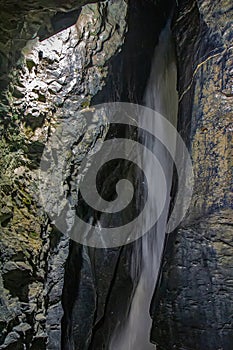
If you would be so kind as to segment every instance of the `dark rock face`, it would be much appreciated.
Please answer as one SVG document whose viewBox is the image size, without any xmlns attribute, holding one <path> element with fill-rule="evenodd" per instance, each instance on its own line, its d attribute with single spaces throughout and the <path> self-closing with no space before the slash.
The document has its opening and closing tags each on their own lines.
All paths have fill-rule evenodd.
<svg viewBox="0 0 233 350">
<path fill-rule="evenodd" d="M 195 180 L 193 197 L 189 213 L 179 229 L 169 237 L 162 268 L 161 281 L 156 290 L 152 309 L 153 319 L 152 340 L 158 344 L 158 349 L 176 349 L 195 350 L 232 349 L 233 335 L 233 312 L 232 283 L 233 273 L 232 264 L 233 244 L 230 159 L 232 118 L 232 28 L 232 5 L 230 1 L 204 1 L 181 1 L 173 25 L 173 30 L 176 40 L 179 70 L 180 115 L 179 113 L 180 131 L 188 146 L 193 162 Z"/>
</svg>

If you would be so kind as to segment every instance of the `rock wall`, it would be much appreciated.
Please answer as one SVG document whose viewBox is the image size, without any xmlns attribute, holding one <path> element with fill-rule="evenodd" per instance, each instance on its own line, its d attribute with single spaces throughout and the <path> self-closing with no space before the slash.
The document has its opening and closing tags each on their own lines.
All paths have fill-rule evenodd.
<svg viewBox="0 0 233 350">
<path fill-rule="evenodd" d="M 93 4 L 84 7 L 74 25 L 40 42 L 38 38 L 26 41 L 17 60 L 10 69 L 7 62 L 8 78 L 2 101 L 1 132 L 1 177 L 0 181 L 1 195 L 0 220 L 1 224 L 1 272 L 0 285 L 1 291 L 0 324 L 1 330 L 0 349 L 56 349 L 60 347 L 61 318 L 63 313 L 61 303 L 64 273 L 64 266 L 68 253 L 69 239 L 55 229 L 45 214 L 39 200 L 38 173 L 40 158 L 47 140 L 57 127 L 58 120 L 72 116 L 79 110 L 90 105 L 91 98 L 104 86 L 108 71 L 107 61 L 121 49 L 127 28 L 125 19 L 127 14 L 127 3 L 123 0 L 118 0 L 113 3 Z M 25 30 L 29 38 L 31 32 L 28 28 L 28 16 L 35 15 L 37 31 L 40 31 L 44 12 L 37 9 L 31 12 L 21 3 L 22 10 L 28 11 L 24 22 L 18 22 Z M 18 52 L 16 31 L 14 32 L 9 53 L 5 52 L 9 61 L 14 57 L 14 52 Z M 93 138 L 86 142 L 84 135 L 83 156 L 93 144 Z M 97 123 L 95 140 L 101 137 Z M 3 63 L 2 72 L 6 72 Z"/>
<path fill-rule="evenodd" d="M 77 18 L 80 11 L 80 7 L 84 4 L 94 2 L 86 0 L 62 1 L 51 0 L 47 1 L 42 0 L 34 1 L 21 1 L 10 0 L 8 1 L 0 1 L 1 21 L 0 31 L 1 35 L 0 44 L 0 52 L 1 74 L 0 80 L 1 92 L 1 100 L 5 95 L 4 91 L 10 80 L 9 70 L 17 64 L 17 62 L 21 55 L 21 51 L 27 41 L 41 34 L 49 36 L 53 34 L 57 31 L 68 26 L 68 23 L 74 23 Z M 54 17 L 59 21 L 54 22 Z"/>
<path fill-rule="evenodd" d="M 179 70 L 179 94 L 180 98 L 179 129 L 189 148 L 193 163 L 195 182 L 191 206 L 185 219 L 177 231 L 170 235 L 165 252 L 160 283 L 156 291 L 152 308 L 153 321 L 152 340 L 158 344 L 158 349 L 176 349 L 195 350 L 232 349 L 233 333 L 233 287 L 232 280 L 233 276 L 232 259 L 233 251 L 231 166 L 232 152 L 232 103 L 233 99 L 232 78 L 233 49 L 232 16 L 232 1 L 217 1 L 199 0 L 197 1 L 180 1 L 173 24 L 173 30 L 176 41 Z"/>
</svg>

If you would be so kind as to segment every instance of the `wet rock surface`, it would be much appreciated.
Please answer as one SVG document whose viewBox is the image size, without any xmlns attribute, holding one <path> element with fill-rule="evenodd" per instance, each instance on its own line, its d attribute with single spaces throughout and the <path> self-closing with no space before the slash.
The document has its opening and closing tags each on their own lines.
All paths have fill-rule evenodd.
<svg viewBox="0 0 233 350">
<path fill-rule="evenodd" d="M 233 308 L 232 289 L 232 259 L 233 249 L 231 177 L 230 162 L 231 157 L 232 109 L 232 6 L 230 1 L 180 1 L 173 27 L 176 39 L 179 69 L 179 87 L 180 103 L 179 128 L 192 157 L 195 182 L 191 206 L 187 215 L 180 228 L 169 236 L 162 268 L 161 281 L 155 294 L 152 309 L 153 319 L 152 340 L 158 344 L 158 349 L 182 349 L 189 350 L 224 349 L 232 349 L 233 332 L 232 315 Z"/>
<path fill-rule="evenodd" d="M 12 59 L 16 48 L 21 52 L 15 65 L 13 61 L 9 74 L 9 81 L 3 93 L 2 104 L 1 135 L 1 178 L 0 182 L 1 194 L 0 218 L 1 224 L 1 278 L 0 283 L 1 295 L 0 318 L 1 330 L 0 349 L 18 349 L 59 349 L 61 345 L 61 320 L 63 313 L 61 299 L 64 277 L 64 267 L 69 251 L 69 237 L 63 235 L 54 228 L 44 211 L 39 197 L 38 176 L 41 156 L 48 138 L 56 129 L 59 120 L 76 116 L 78 110 L 88 107 L 92 98 L 103 86 L 108 72 L 107 61 L 119 51 L 124 41 L 124 35 L 127 29 L 126 22 L 127 4 L 122 0 L 112 3 L 95 4 L 84 6 L 74 24 L 61 32 L 55 34 L 48 31 L 49 37 L 42 41 L 30 37 L 31 33 L 27 26 L 29 22 L 27 15 L 21 25 L 25 24 L 27 34 L 21 46 L 17 48 L 17 37 L 14 32 L 7 58 Z M 79 145 L 84 157 L 95 141 L 87 136 L 84 143 Z M 43 11 L 37 10 L 33 14 L 37 20 L 35 29 L 40 31 L 43 20 Z M 80 135 L 84 132 L 82 120 L 80 122 Z M 30 11 L 20 3 L 25 11 L 30 15 Z M 98 139 L 97 133 L 94 140 Z"/>
</svg>

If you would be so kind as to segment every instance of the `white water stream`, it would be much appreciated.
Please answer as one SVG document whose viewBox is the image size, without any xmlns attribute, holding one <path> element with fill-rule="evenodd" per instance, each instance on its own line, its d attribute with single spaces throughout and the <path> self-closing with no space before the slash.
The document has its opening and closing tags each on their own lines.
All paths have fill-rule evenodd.
<svg viewBox="0 0 233 350">
<path fill-rule="evenodd" d="M 173 168 L 173 164 L 171 160 L 167 155 L 163 147 L 157 141 L 152 145 L 148 144 L 152 142 L 150 138 L 145 138 L 145 146 L 149 146 L 155 154 L 160 153 L 160 159 L 162 155 L 162 165 L 167 181 L 168 194 L 166 200 L 166 204 L 162 214 L 159 219 L 155 228 L 149 233 L 144 235 L 142 239 L 142 250 L 138 244 L 139 251 L 134 254 L 135 260 L 132 261 L 133 266 L 132 271 L 137 270 L 138 261 L 137 257 L 142 253 L 142 261 L 139 281 L 134 294 L 129 314 L 126 321 L 122 322 L 116 328 L 109 347 L 110 350 L 153 350 L 157 347 L 150 343 L 150 332 L 152 324 L 152 320 L 149 313 L 149 310 L 159 271 L 164 244 L 169 205 L 170 201 L 170 191 L 172 182 Z M 145 94 L 145 105 L 155 110 L 160 113 L 165 117 L 176 127 L 177 121 L 178 95 L 176 89 L 177 75 L 177 71 L 174 50 L 171 37 L 170 26 L 170 22 L 161 33 L 159 43 L 156 47 L 150 76 Z M 152 123 L 145 117 L 143 123 L 153 131 L 158 125 L 158 120 Z M 156 180 L 155 175 L 148 159 L 143 161 L 144 166 L 149 167 L 149 173 L 154 182 Z M 151 209 L 156 212 L 156 193 L 153 193 L 155 206 Z M 166 136 L 166 129 L 162 128 L 165 136 Z M 153 214 L 153 212 L 148 212 L 148 217 Z M 148 190 L 153 192 L 153 187 Z"/>
</svg>

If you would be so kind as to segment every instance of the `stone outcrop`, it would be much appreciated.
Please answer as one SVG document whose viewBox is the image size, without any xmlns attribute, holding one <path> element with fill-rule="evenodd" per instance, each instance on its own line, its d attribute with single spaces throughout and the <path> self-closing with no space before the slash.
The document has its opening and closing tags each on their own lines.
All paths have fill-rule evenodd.
<svg viewBox="0 0 233 350">
<path fill-rule="evenodd" d="M 178 230 L 169 236 L 165 252 L 160 283 L 155 294 L 152 310 L 153 318 L 152 340 L 159 344 L 158 349 L 212 350 L 217 349 L 231 350 L 233 335 L 233 300 L 232 285 L 233 275 L 232 262 L 233 248 L 231 175 L 232 111 L 233 92 L 232 87 L 232 63 L 233 55 L 232 38 L 232 1 L 215 1 L 201 0 L 199 1 L 180 1 L 173 24 L 173 30 L 176 40 L 179 70 L 179 94 L 180 98 L 179 129 L 189 149 L 192 158 L 195 181 L 192 201 L 188 214 Z"/>
<path fill-rule="evenodd" d="M 66 1 L 56 1 L 51 0 L 47 1 L 42 0 L 36 1 L 21 1 L 9 0 L 9 1 L 0 1 L 1 22 L 0 33 L 0 52 L 1 74 L 0 80 L 1 92 L 1 99 L 2 97 L 2 91 L 6 88 L 10 81 L 9 70 L 16 65 L 18 60 L 20 57 L 22 48 L 24 47 L 27 41 L 34 38 L 38 35 L 44 37 L 44 35 L 49 36 L 67 27 L 71 24 L 74 24 L 78 17 L 81 6 L 95 1 L 82 0 Z"/>
</svg>

